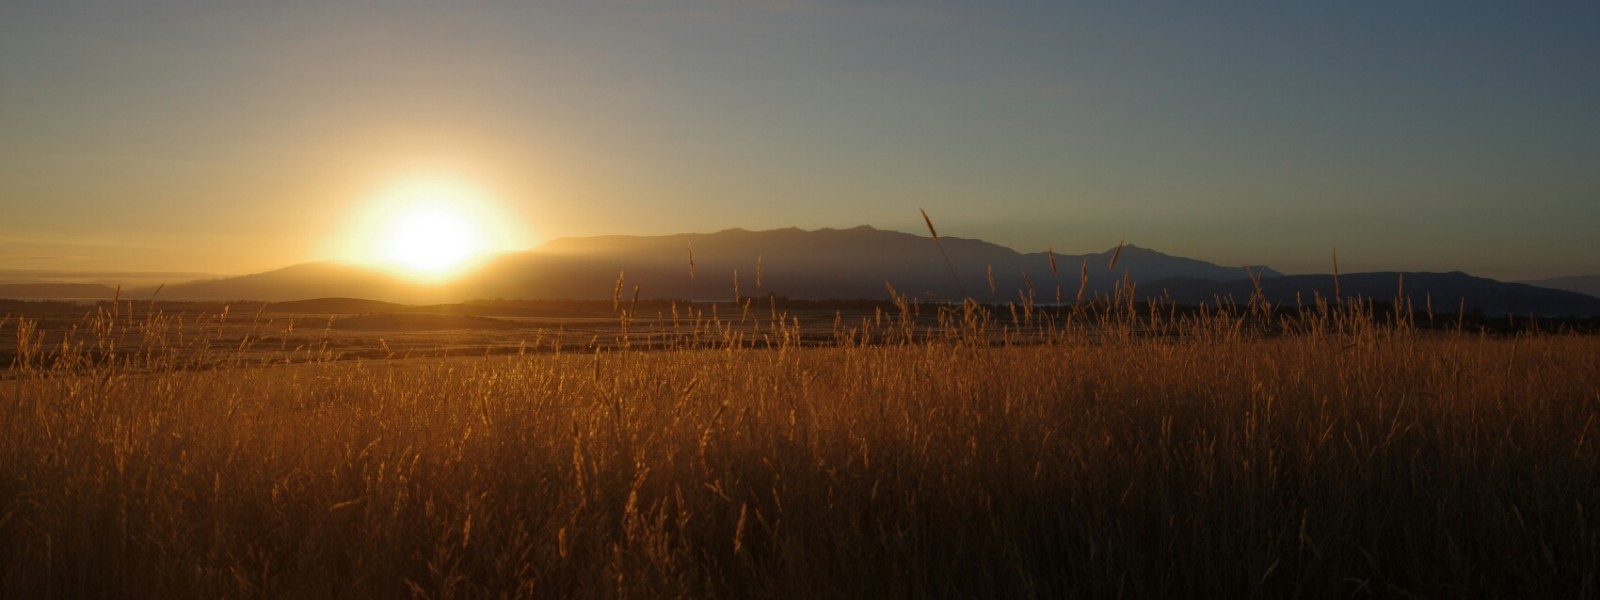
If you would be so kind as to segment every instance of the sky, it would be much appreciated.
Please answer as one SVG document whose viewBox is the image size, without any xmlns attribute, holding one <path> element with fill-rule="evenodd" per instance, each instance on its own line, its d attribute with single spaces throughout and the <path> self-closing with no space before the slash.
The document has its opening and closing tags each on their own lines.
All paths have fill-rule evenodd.
<svg viewBox="0 0 1600 600">
<path fill-rule="evenodd" d="M 0 2 L 0 278 L 163 278 L 259 272 L 310 260 L 345 259 L 393 182 L 433 173 L 464 183 L 493 216 L 498 245 L 517 250 L 565 236 L 871 226 L 922 234 L 924 208 L 945 236 L 979 238 L 1027 252 L 1089 253 L 1128 243 L 1227 265 L 1265 264 L 1288 273 L 1329 272 L 1336 251 L 1341 271 L 1453 271 L 1511 280 L 1600 272 L 1600 2 L 1432 2 L 870 2 L 687 0 L 556 2 Z"/>
</svg>

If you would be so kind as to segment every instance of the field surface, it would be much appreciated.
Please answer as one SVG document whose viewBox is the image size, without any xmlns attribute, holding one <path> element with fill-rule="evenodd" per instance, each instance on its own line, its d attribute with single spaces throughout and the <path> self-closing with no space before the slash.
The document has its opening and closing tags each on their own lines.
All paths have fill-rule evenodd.
<svg viewBox="0 0 1600 600">
<path fill-rule="evenodd" d="M 1419 326 L 1426 316 L 1376 313 L 1367 305 L 1319 306 L 1289 314 L 1248 306 L 1235 311 L 1166 312 L 1110 303 L 1069 312 L 995 311 L 972 305 L 802 316 L 752 308 L 637 315 L 623 303 L 608 315 L 560 315 L 566 324 L 516 325 L 518 316 L 378 317 L 325 316 L 297 337 L 280 317 L 102 307 L 87 317 L 5 316 L 0 333 L 14 342 L 0 389 L 0 597 L 340 598 L 815 597 L 1594 597 L 1600 593 L 1600 448 L 1600 337 L 1559 333 L 1496 334 Z M 447 336 L 460 350 L 429 353 L 429 336 Z M 338 345 L 360 338 L 359 353 Z"/>
</svg>

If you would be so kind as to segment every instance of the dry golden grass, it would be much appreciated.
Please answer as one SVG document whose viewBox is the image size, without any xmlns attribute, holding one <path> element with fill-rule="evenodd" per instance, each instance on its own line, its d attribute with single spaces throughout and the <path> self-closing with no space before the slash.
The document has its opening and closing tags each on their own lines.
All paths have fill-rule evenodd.
<svg viewBox="0 0 1600 600">
<path fill-rule="evenodd" d="M 837 326 L 839 345 L 809 349 L 783 316 L 732 323 L 696 317 L 688 335 L 713 342 L 663 351 L 544 352 L 508 357 L 336 362 L 307 351 L 290 365 L 259 369 L 237 361 L 195 371 L 172 358 L 173 330 L 147 323 L 146 354 L 96 362 L 85 349 L 50 351 L 15 317 L 0 326 L 18 339 L 20 365 L 0 390 L 0 597 L 490 598 L 495 597 L 1593 597 L 1600 592 L 1600 453 L 1595 442 L 1600 403 L 1600 339 L 1574 335 L 1492 336 L 1421 331 L 1357 305 L 1315 308 L 1285 320 L 1255 308 L 1181 316 L 1113 301 L 1066 313 L 945 308 L 939 326 L 900 316 Z M 760 350 L 734 343 L 758 338 L 773 344 Z M 647 325 L 625 314 L 623 332 Z"/>
</svg>

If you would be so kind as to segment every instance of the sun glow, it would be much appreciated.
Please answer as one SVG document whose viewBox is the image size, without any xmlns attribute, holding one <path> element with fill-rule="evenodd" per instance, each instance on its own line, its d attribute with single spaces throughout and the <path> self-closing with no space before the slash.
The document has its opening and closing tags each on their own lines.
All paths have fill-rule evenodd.
<svg viewBox="0 0 1600 600">
<path fill-rule="evenodd" d="M 434 176 L 418 176 L 399 181 L 376 194 L 357 221 L 360 233 L 353 237 L 355 258 L 359 261 L 379 264 L 414 279 L 438 282 L 459 274 L 490 253 L 505 249 L 507 241 L 502 218 L 485 193 L 471 185 L 453 178 Z"/>
</svg>

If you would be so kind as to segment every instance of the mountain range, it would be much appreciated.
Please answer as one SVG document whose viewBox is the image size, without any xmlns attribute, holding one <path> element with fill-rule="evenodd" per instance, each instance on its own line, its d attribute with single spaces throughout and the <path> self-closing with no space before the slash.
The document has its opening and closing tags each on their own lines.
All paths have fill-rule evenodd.
<svg viewBox="0 0 1600 600">
<path fill-rule="evenodd" d="M 414 304 L 456 302 L 473 299 L 611 299 L 614 295 L 720 301 L 771 294 L 798 299 L 888 298 L 890 291 L 923 300 L 957 300 L 968 297 L 985 302 L 1013 302 L 1027 296 L 1037 303 L 1073 302 L 1083 284 L 1084 295 L 1108 294 L 1123 278 L 1136 283 L 1141 296 L 1161 297 L 1187 304 L 1211 303 L 1223 298 L 1244 303 L 1259 285 L 1268 299 L 1278 303 L 1311 302 L 1314 296 L 1332 297 L 1336 286 L 1332 275 L 1284 275 L 1264 265 L 1223 266 L 1131 245 L 1080 255 L 1025 253 L 980 240 L 944 236 L 933 238 L 863 226 L 845 229 L 747 231 L 742 229 L 658 236 L 599 236 L 556 239 L 529 251 L 501 253 L 446 284 L 421 284 L 380 269 L 338 262 L 304 263 L 269 272 L 122 291 L 123 298 L 286 301 L 330 297 L 364 298 Z M 1600 315 L 1600 298 L 1571 291 L 1487 279 L 1456 273 L 1365 273 L 1341 275 L 1336 285 L 1343 296 L 1391 301 L 1403 289 L 1420 311 L 1426 302 L 1442 313 L 1463 307 L 1491 314 Z M 106 286 L 54 284 L 0 285 L 0 297 L 110 298 L 116 291 Z"/>
<path fill-rule="evenodd" d="M 862 226 L 850 229 L 748 231 L 732 229 L 710 234 L 682 234 L 663 236 L 610 236 L 557 239 L 530 252 L 506 254 L 457 282 L 490 297 L 527 297 L 532 290 L 553 297 L 612 297 L 620 273 L 625 296 L 637 286 L 642 297 L 692 298 L 702 300 L 731 300 L 736 285 L 741 296 L 776 294 L 799 299 L 884 298 L 890 286 L 907 297 L 1011 301 L 1031 283 L 1038 302 L 1054 301 L 1058 281 L 1067 301 L 1075 294 L 1084 265 L 1090 275 L 1087 293 L 1106 292 L 1126 273 L 1146 281 L 1180 276 L 1222 281 L 1246 277 L 1245 267 L 1226 267 L 1131 246 L 1122 247 L 1114 270 L 1109 268 L 1113 250 L 1087 255 L 1054 255 L 1044 252 L 1026 254 L 981 240 L 941 237 L 937 246 L 931 238 Z M 1263 266 L 1252 270 L 1279 275 Z"/>
</svg>

